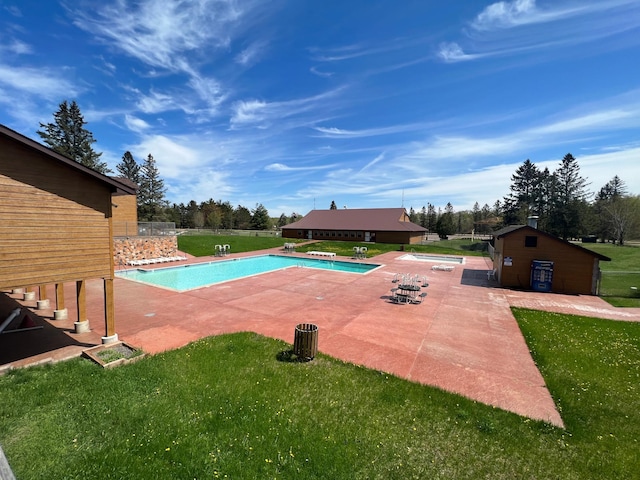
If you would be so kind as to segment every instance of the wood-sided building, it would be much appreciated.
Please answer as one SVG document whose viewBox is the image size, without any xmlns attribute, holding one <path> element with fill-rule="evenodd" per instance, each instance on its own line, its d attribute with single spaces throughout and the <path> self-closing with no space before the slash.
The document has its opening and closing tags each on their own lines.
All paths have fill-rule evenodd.
<svg viewBox="0 0 640 480">
<path fill-rule="evenodd" d="M 372 208 L 370 209 L 312 210 L 300 220 L 282 227 L 282 237 L 287 238 L 365 242 L 411 244 L 420 243 L 425 237 L 427 230 L 419 225 L 411 222 L 409 216 L 404 208 Z"/>
<path fill-rule="evenodd" d="M 529 289 L 559 293 L 597 295 L 599 290 L 600 274 L 599 261 L 611 261 L 610 258 L 554 236 L 527 225 L 513 225 L 494 232 L 492 241 L 494 250 L 493 265 L 496 279 L 503 287 Z"/>
<path fill-rule="evenodd" d="M 47 285 L 54 285 L 56 308 L 53 312 L 64 318 L 66 310 L 64 306 L 64 282 L 76 282 L 78 317 L 75 330 L 87 330 L 85 282 L 90 279 L 102 279 L 104 287 L 105 343 L 117 340 L 115 328 L 114 295 L 113 233 L 112 219 L 114 195 L 122 194 L 135 197 L 135 189 L 132 185 L 101 174 L 74 161 L 0 124 L 0 290 L 23 288 L 40 291 L 40 299 L 46 300 Z"/>
</svg>

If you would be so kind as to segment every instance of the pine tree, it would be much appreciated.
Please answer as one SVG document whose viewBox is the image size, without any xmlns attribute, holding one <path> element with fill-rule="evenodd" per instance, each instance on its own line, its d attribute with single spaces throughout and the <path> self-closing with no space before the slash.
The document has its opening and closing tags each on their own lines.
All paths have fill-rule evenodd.
<svg viewBox="0 0 640 480">
<path fill-rule="evenodd" d="M 505 224 L 522 224 L 526 223 L 527 217 L 535 212 L 534 208 L 536 204 L 536 190 L 539 178 L 539 172 L 536 166 L 528 158 L 516 171 L 511 178 L 512 183 L 510 187 L 511 193 L 503 199 L 503 212 L 505 219 Z"/>
<path fill-rule="evenodd" d="M 569 152 L 562 160 L 559 168 L 554 172 L 555 182 L 555 190 L 553 194 L 549 228 L 553 234 L 566 240 L 571 237 L 579 236 L 583 229 L 583 219 L 587 205 L 586 201 L 587 195 L 586 187 L 588 183 L 580 174 L 580 168 L 576 159 Z"/>
<path fill-rule="evenodd" d="M 141 184 L 140 183 L 140 166 L 136 162 L 132 155 L 128 150 L 123 155 L 121 163 L 115 166 L 117 170 L 121 175 L 121 176 L 133 182 L 137 185 Z"/>
<path fill-rule="evenodd" d="M 72 101 L 70 106 L 66 100 L 59 105 L 59 109 L 54 115 L 54 123 L 40 124 L 42 130 L 36 131 L 46 144 L 55 151 L 102 174 L 112 173 L 106 163 L 99 160 L 102 153 L 98 153 L 93 150 L 92 144 L 96 142 L 92 133 L 84 128 L 86 123 L 76 102 Z"/>
<path fill-rule="evenodd" d="M 252 229 L 261 230 L 268 230 L 271 226 L 271 220 L 269 216 L 268 211 L 262 204 L 257 204 L 255 210 L 254 208 L 252 212 L 252 216 L 250 224 Z"/>
<path fill-rule="evenodd" d="M 164 197 L 166 190 L 164 186 L 164 182 L 160 176 L 156 164 L 155 160 L 150 153 L 142 165 L 140 173 L 139 204 L 139 218 L 143 221 L 151 221 L 158 220 L 162 213 L 162 209 L 167 205 Z"/>
</svg>

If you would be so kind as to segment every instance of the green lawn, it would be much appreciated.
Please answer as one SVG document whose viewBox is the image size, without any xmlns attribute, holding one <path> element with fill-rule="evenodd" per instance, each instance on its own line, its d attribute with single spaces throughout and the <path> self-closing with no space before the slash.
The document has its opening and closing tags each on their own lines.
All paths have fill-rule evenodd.
<svg viewBox="0 0 640 480">
<path fill-rule="evenodd" d="M 640 247 L 635 245 L 626 245 L 622 246 L 610 244 L 583 244 L 584 247 L 611 258 L 610 262 L 604 261 L 599 263 L 602 272 L 601 291 L 601 296 L 612 305 L 619 307 L 633 307 L 640 308 L 640 296 L 634 296 L 630 287 L 635 286 L 640 291 Z"/>
<path fill-rule="evenodd" d="M 367 256 L 371 257 L 391 251 L 399 251 L 403 248 L 407 251 L 412 251 L 424 253 L 430 253 L 460 255 L 486 255 L 486 243 L 482 242 L 466 240 L 449 240 L 436 242 L 426 245 L 409 245 L 355 242 L 339 241 L 318 241 L 298 246 L 295 251 L 302 252 L 316 250 L 332 252 L 342 256 L 353 256 L 353 246 L 368 246 Z M 230 244 L 232 253 L 255 251 L 268 248 L 281 247 L 287 242 L 294 243 L 302 243 L 306 240 L 285 239 L 278 237 L 219 235 L 196 235 L 178 236 L 178 246 L 180 250 L 195 256 L 204 256 L 215 255 L 215 245 Z"/>
<path fill-rule="evenodd" d="M 290 345 L 247 332 L 203 339 L 179 350 L 147 357 L 133 364 L 105 370 L 84 359 L 14 371 L 0 377 L 0 441 L 18 479 L 136 478 L 141 479 L 209 478 L 384 479 L 514 479 L 588 479 L 637 478 L 637 456 L 640 433 L 640 325 L 522 310 L 514 311 L 566 423 L 565 431 L 428 387 L 320 355 L 308 363 L 287 362 Z"/>
</svg>

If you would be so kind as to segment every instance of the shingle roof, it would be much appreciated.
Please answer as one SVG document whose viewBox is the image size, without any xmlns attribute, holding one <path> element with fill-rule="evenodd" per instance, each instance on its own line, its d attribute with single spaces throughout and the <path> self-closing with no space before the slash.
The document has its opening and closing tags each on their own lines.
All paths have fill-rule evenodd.
<svg viewBox="0 0 640 480">
<path fill-rule="evenodd" d="M 371 209 L 314 210 L 313 210 L 300 220 L 282 227 L 284 229 L 331 230 L 389 231 L 420 232 L 426 232 L 425 228 L 409 221 L 404 208 L 375 208 Z"/>
<path fill-rule="evenodd" d="M 540 230 L 527 225 L 511 225 L 497 231 L 493 232 L 494 239 L 495 238 L 505 237 L 514 232 L 524 228 L 529 230 L 533 233 L 538 233 L 554 240 L 565 244 L 577 249 L 584 251 L 601 260 L 606 261 L 611 261 L 611 258 L 565 240 Z"/>
<path fill-rule="evenodd" d="M 64 164 L 85 174 L 109 185 L 113 191 L 120 191 L 129 194 L 135 194 L 136 190 L 131 184 L 124 182 L 122 178 L 109 177 L 83 165 L 65 156 L 60 154 L 49 148 L 9 128 L 4 125 L 0 124 L 0 135 L 4 136 L 20 143 L 26 147 L 39 152 L 47 156 L 52 159 Z"/>
</svg>

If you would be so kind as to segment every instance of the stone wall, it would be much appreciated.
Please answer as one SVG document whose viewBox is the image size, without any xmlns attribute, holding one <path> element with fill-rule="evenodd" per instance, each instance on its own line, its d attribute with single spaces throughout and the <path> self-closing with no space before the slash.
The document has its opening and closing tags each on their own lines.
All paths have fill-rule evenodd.
<svg viewBox="0 0 640 480">
<path fill-rule="evenodd" d="M 142 260 L 176 256 L 178 253 L 177 236 L 159 236 L 155 237 L 114 237 L 114 259 L 115 265 L 125 265 L 132 260 Z"/>
</svg>

